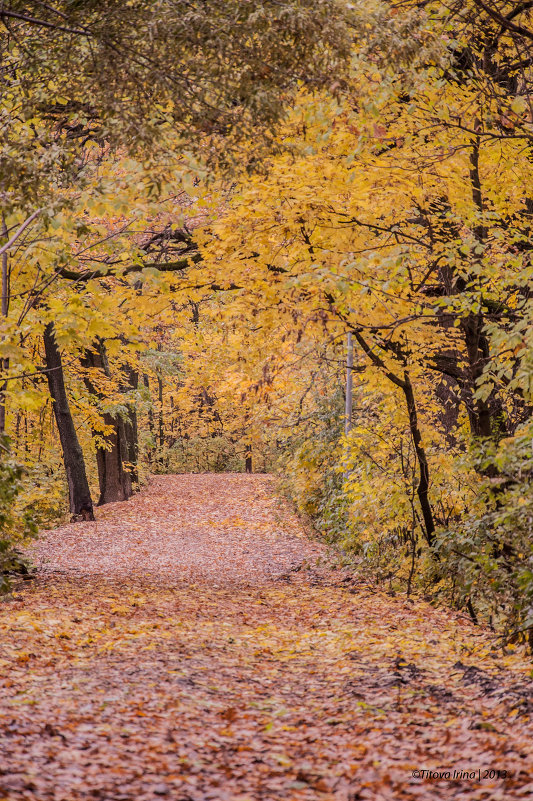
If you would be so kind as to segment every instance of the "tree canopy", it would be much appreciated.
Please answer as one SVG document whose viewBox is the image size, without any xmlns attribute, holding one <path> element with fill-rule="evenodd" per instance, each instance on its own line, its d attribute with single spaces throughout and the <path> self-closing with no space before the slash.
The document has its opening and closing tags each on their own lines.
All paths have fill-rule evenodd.
<svg viewBox="0 0 533 801">
<path fill-rule="evenodd" d="M 65 483 L 58 454 L 62 453 L 69 478 L 71 514 L 90 515 L 96 485 L 99 502 L 126 498 L 149 471 L 278 469 L 298 506 L 351 557 L 395 585 L 451 601 L 513 637 L 527 639 L 532 628 L 531 368 L 532 78 L 533 7 L 527 2 L 268 2 L 161 2 L 149 3 L 5 3 L 1 6 L 4 134 L 1 156 L 4 234 L 2 410 L 13 456 L 26 467 L 19 509 L 33 508 L 43 522 L 64 512 Z M 345 344 L 348 331 L 355 341 L 354 406 L 343 435 Z"/>
</svg>

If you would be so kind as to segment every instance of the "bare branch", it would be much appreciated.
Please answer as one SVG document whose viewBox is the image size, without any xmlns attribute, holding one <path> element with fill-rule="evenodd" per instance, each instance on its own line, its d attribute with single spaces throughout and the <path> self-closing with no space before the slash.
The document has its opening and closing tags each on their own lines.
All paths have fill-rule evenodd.
<svg viewBox="0 0 533 801">
<path fill-rule="evenodd" d="M 92 34 L 88 31 L 81 29 L 70 28 L 26 15 L 11 11 L 2 8 L 0 11 L 0 19 L 9 18 L 17 19 L 34 25 L 77 35 L 88 36 Z"/>
<path fill-rule="evenodd" d="M 43 210 L 44 209 L 38 209 L 30 215 L 30 216 L 19 228 L 15 233 L 0 249 L 0 255 L 6 252 L 14 243 L 20 236 L 24 231 Z"/>
<path fill-rule="evenodd" d="M 514 10 L 516 11 L 510 15 L 505 16 L 495 9 L 490 7 L 484 0 L 474 0 L 474 3 L 485 11 L 487 15 L 500 24 L 505 29 L 529 39 L 533 41 L 533 31 L 526 28 L 511 21 L 512 17 L 531 7 L 531 3 L 523 3 L 519 4 L 519 8 Z"/>
</svg>

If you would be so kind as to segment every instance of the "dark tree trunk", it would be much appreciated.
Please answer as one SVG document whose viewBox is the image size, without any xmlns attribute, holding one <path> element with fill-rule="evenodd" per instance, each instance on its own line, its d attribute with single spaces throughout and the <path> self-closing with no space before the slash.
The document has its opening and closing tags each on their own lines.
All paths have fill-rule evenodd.
<svg viewBox="0 0 533 801">
<path fill-rule="evenodd" d="M 483 313 L 470 313 L 461 323 L 466 347 L 471 391 L 473 397 L 490 357 L 489 342 L 484 331 L 485 321 Z M 497 392 L 493 391 L 487 399 L 478 398 L 474 400 L 470 417 L 471 430 L 474 436 L 486 438 L 496 435 L 501 431 L 503 425 L 502 404 Z M 486 241 L 487 233 L 483 220 L 483 216 L 485 209 L 479 167 L 480 146 L 481 141 L 479 136 L 475 136 L 472 141 L 472 147 L 470 157 L 470 177 L 473 203 L 477 210 L 479 219 L 473 230 L 476 238 L 481 246 Z"/>
<path fill-rule="evenodd" d="M 404 369 L 403 379 L 399 377 L 389 370 L 381 358 L 370 347 L 359 331 L 354 331 L 355 337 L 365 353 L 376 367 L 380 368 L 388 379 L 403 391 L 406 402 L 409 419 L 409 427 L 419 468 L 419 480 L 417 492 L 424 522 L 424 532 L 427 542 L 431 546 L 434 540 L 435 524 L 432 508 L 429 498 L 429 467 L 418 422 L 416 403 L 413 389 L 408 371 Z"/>
<path fill-rule="evenodd" d="M 435 526 L 432 509 L 429 499 L 429 468 L 418 422 L 416 403 L 413 390 L 409 375 L 406 370 L 404 373 L 404 378 L 402 387 L 406 401 L 408 411 L 410 431 L 418 462 L 420 475 L 417 490 L 420 505 L 423 517 L 426 537 L 428 543 L 431 547 L 434 538 Z"/>
<path fill-rule="evenodd" d="M 152 463 L 154 456 L 154 450 L 156 442 L 155 431 L 154 413 L 153 409 L 149 379 L 147 374 L 143 374 L 143 383 L 149 395 L 150 402 L 148 409 L 148 423 L 149 427 L 151 444 L 147 451 L 147 458 L 149 463 Z"/>
<path fill-rule="evenodd" d="M 473 394 L 482 375 L 487 358 L 481 350 L 481 345 L 485 339 L 482 332 L 484 322 L 482 314 L 470 314 L 462 323 L 467 353 L 471 385 Z M 492 433 L 492 416 L 490 407 L 487 401 L 480 399 L 475 399 L 469 421 L 473 436 L 490 437 Z"/>
<path fill-rule="evenodd" d="M 106 447 L 97 447 L 96 454 L 100 492 L 98 505 L 127 500 L 132 494 L 132 476 L 128 467 L 130 451 L 125 420 L 121 416 L 105 412 L 103 416 L 104 425 L 112 430 L 106 437 Z M 96 368 L 102 370 L 106 375 L 110 374 L 104 343 L 99 341 L 96 345 L 96 352 L 87 351 L 83 360 L 84 366 Z M 91 393 L 103 400 L 102 394 L 97 391 L 87 376 L 86 385 Z"/>
<path fill-rule="evenodd" d="M 158 431 L 159 447 L 162 449 L 165 443 L 164 436 L 164 426 L 163 403 L 163 381 L 162 376 L 159 372 L 157 376 L 158 390 L 159 411 L 158 416 Z"/>
<path fill-rule="evenodd" d="M 10 294 L 10 274 L 8 256 L 7 251 L 2 254 L 1 261 L 1 314 L 4 319 L 8 318 Z M 7 382 L 3 381 L 0 387 L 0 435 L 5 434 L 6 422 L 6 402 Z M 0 359 L 0 373 L 7 372 L 9 368 L 9 358 Z M 2 214 L 2 237 L 8 240 L 8 231 L 4 214 Z"/>
<path fill-rule="evenodd" d="M 503 407 L 500 393 L 495 388 L 486 399 L 476 397 L 476 391 L 490 357 L 489 341 L 485 332 L 485 319 L 482 312 L 478 311 L 460 319 L 466 352 L 466 363 L 463 367 L 459 353 L 447 351 L 434 357 L 431 367 L 439 369 L 456 380 L 460 389 L 459 395 L 467 410 L 472 437 L 490 438 L 505 433 Z M 478 217 L 473 227 L 473 232 L 478 244 L 477 250 L 483 250 L 487 237 L 487 229 L 484 221 L 485 207 L 480 171 L 480 154 L 481 140 L 479 135 L 474 135 L 471 140 L 470 161 L 470 185 L 472 201 Z M 469 285 L 479 286 L 478 271 L 471 271 L 470 275 L 458 274 L 449 268 L 440 268 L 439 273 L 442 296 L 464 293 Z M 458 229 L 445 221 L 445 216 L 451 207 L 447 197 L 433 205 L 432 211 L 437 214 L 441 213 L 442 221 L 439 234 L 440 241 L 444 242 L 461 235 Z M 450 327 L 455 320 L 448 313 L 441 313 L 438 318 L 445 329 Z M 480 256 L 477 252 L 472 258 L 479 260 Z"/>
<path fill-rule="evenodd" d="M 247 445 L 245 451 L 245 469 L 246 473 L 250 474 L 253 472 L 252 467 L 252 450 L 251 445 Z"/>
<path fill-rule="evenodd" d="M 132 482 L 138 482 L 138 458 L 139 454 L 138 435 L 138 423 L 137 412 L 134 402 L 128 405 L 128 418 L 124 421 L 125 435 L 127 451 L 127 459 Z M 138 390 L 139 375 L 134 369 L 128 368 L 127 375 L 128 389 Z"/>
<path fill-rule="evenodd" d="M 98 505 L 127 500 L 132 494 L 132 484 L 131 475 L 124 465 L 128 460 L 128 450 L 124 422 L 121 417 L 116 417 L 106 412 L 103 416 L 105 426 L 113 427 L 112 433 L 106 436 L 107 448 L 98 448 L 96 454 L 99 479 L 100 494 Z"/>
<path fill-rule="evenodd" d="M 49 322 L 43 334 L 44 342 L 48 384 L 53 402 L 53 408 L 61 444 L 69 491 L 70 510 L 72 514 L 73 520 L 94 520 L 93 504 L 87 478 L 83 454 L 77 435 L 70 409 L 64 381 L 63 369 L 61 355 L 55 339 L 53 323 Z"/>
</svg>

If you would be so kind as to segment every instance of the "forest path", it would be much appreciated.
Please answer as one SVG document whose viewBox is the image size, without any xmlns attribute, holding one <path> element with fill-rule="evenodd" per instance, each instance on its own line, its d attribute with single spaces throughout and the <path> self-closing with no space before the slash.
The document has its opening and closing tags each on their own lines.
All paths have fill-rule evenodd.
<svg viewBox="0 0 533 801">
<path fill-rule="evenodd" d="M 223 475 L 159 476 L 136 498 L 98 510 L 98 522 L 70 525 L 49 533 L 38 543 L 39 578 L 24 585 L 11 601 L 0 605 L 0 799 L 12 801 L 156 801 L 248 801 L 424 799 L 524 799 L 533 795 L 532 667 L 522 658 L 491 651 L 490 637 L 455 614 L 389 595 L 328 566 L 324 547 L 305 538 L 297 519 L 275 500 L 270 476 Z M 416 771 L 452 772 L 449 779 L 412 775 Z"/>
</svg>

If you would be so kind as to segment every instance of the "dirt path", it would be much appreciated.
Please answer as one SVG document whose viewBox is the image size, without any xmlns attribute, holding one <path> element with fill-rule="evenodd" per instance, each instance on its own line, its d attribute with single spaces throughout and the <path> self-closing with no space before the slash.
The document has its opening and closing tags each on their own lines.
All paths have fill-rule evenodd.
<svg viewBox="0 0 533 801">
<path fill-rule="evenodd" d="M 245 801 L 427 799 L 524 799 L 533 795 L 533 701 L 530 665 L 518 656 L 491 653 L 489 637 L 455 615 L 381 593 L 339 571 L 315 565 L 324 549 L 303 537 L 297 521 L 277 506 L 268 477 L 238 475 L 162 476 L 131 502 L 102 508 L 97 523 L 78 524 L 53 531 L 38 545 L 40 576 L 0 607 L 0 801 L 77 801 L 88 798 L 103 801 Z M 450 772 L 450 777 L 413 776 L 413 771 Z"/>
</svg>

